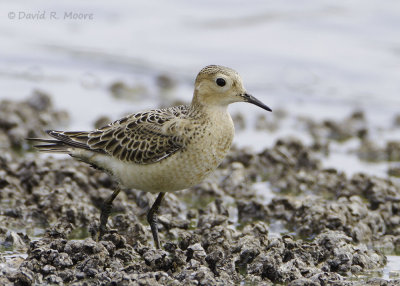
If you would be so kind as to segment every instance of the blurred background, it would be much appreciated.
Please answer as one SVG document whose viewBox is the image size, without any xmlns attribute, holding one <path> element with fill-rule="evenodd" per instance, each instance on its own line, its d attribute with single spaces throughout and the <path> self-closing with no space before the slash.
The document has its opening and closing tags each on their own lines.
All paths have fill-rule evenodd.
<svg viewBox="0 0 400 286">
<path fill-rule="evenodd" d="M 346 125 L 346 118 L 361 117 L 367 124 L 368 136 L 377 150 L 386 146 L 387 141 L 400 140 L 400 1 L 394 1 L 339 1 L 334 0 L 280 1 L 179 1 L 69 1 L 63 3 L 49 0 L 37 1 L 5 1 L 1 2 L 0 33 L 0 99 L 25 99 L 35 92 L 49 94 L 56 108 L 66 110 L 71 117 L 67 129 L 93 129 L 96 122 L 100 124 L 140 110 L 191 102 L 195 76 L 202 67 L 211 64 L 224 65 L 235 69 L 241 74 L 247 90 L 275 110 L 272 114 L 264 114 L 261 109 L 241 104 L 232 105 L 230 109 L 236 122 L 237 135 L 234 142 L 238 147 L 249 146 L 257 151 L 273 144 L 278 137 L 295 136 L 310 144 L 316 140 L 309 131 L 310 123 L 316 120 L 336 120 L 338 128 Z M 330 153 L 324 160 L 325 167 L 336 167 L 349 173 L 361 171 L 387 176 L 388 163 L 377 160 L 359 160 L 359 137 L 330 144 Z"/>
</svg>

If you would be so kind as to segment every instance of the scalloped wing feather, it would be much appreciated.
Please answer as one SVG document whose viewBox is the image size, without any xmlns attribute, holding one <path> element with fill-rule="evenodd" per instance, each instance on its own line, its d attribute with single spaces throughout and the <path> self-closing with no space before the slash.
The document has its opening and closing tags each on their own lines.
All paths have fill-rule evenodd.
<svg viewBox="0 0 400 286">
<path fill-rule="evenodd" d="M 169 108 L 156 110 L 152 110 L 127 116 L 108 125 L 91 132 L 71 132 L 49 131 L 48 134 L 70 146 L 107 154 L 126 162 L 132 162 L 138 164 L 151 164 L 165 159 L 184 147 L 184 140 L 179 134 L 176 126 L 173 122 L 179 118 L 183 118 L 187 115 L 189 106 L 177 106 Z"/>
</svg>

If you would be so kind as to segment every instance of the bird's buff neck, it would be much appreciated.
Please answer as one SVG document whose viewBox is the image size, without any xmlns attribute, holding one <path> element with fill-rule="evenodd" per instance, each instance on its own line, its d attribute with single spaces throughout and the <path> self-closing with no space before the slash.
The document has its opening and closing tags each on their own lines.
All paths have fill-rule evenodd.
<svg viewBox="0 0 400 286">
<path fill-rule="evenodd" d="M 191 109 L 193 110 L 200 111 L 206 113 L 218 111 L 221 112 L 227 112 L 227 110 L 228 104 L 220 102 L 217 102 L 214 98 L 216 97 L 213 95 L 208 95 L 208 96 L 204 94 L 200 95 L 195 91 L 191 104 Z"/>
</svg>

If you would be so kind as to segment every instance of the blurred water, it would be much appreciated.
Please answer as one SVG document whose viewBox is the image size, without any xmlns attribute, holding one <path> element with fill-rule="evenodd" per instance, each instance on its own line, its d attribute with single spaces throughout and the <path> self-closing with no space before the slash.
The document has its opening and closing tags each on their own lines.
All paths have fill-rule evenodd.
<svg viewBox="0 0 400 286">
<path fill-rule="evenodd" d="M 56 106 L 69 110 L 72 116 L 71 129 L 90 129 L 98 116 L 105 114 L 115 119 L 124 114 L 158 106 L 163 101 L 157 96 L 159 92 L 155 85 L 155 76 L 165 73 L 178 81 L 178 86 L 168 97 L 189 102 L 192 95 L 192 85 L 197 72 L 206 64 L 219 64 L 233 67 L 242 75 L 248 90 L 274 109 L 284 108 L 292 115 L 305 115 L 315 118 L 342 118 L 354 109 L 366 109 L 370 125 L 376 128 L 388 128 L 400 106 L 400 1 L 394 1 L 355 1 L 314 0 L 300 1 L 211 1 L 191 2 L 176 0 L 166 2 L 154 1 L 82 1 L 74 0 L 62 3 L 49 0 L 31 1 L 6 1 L 1 2 L 0 29 L 0 98 L 25 98 L 35 87 L 53 94 Z M 237 133 L 236 144 L 243 146 L 249 145 L 258 150 L 272 143 L 277 136 L 292 134 L 303 136 L 291 124 L 272 134 L 249 129 Z M 146 92 L 140 94 L 135 102 L 112 99 L 108 87 L 117 80 L 146 87 Z M 230 110 L 243 112 L 250 122 L 263 110 L 237 103 Z M 69 19 L 70 14 L 90 15 L 89 19 Z M 378 136 L 386 140 L 396 135 L 390 132 Z M 41 17 L 44 19 L 27 19 L 28 15 Z M 336 167 L 335 159 L 330 163 Z"/>
<path fill-rule="evenodd" d="M 397 279 L 399 278 L 400 270 L 400 256 L 394 256 L 388 255 L 387 257 L 388 261 L 387 264 L 383 270 L 383 279 Z"/>
</svg>

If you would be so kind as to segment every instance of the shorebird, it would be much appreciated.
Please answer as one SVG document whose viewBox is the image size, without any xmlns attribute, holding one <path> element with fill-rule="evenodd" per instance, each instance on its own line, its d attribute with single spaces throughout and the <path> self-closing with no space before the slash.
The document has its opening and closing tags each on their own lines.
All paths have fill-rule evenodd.
<svg viewBox="0 0 400 286">
<path fill-rule="evenodd" d="M 186 189 L 199 183 L 209 174 L 216 169 L 230 149 L 234 134 L 234 127 L 232 119 L 227 109 L 228 105 L 235 102 L 246 102 L 254 104 L 268 111 L 272 110 L 256 98 L 246 92 L 239 74 L 232 69 L 223 66 L 211 65 L 202 69 L 196 77 L 194 93 L 191 104 L 161 109 L 157 109 L 131 114 L 108 125 L 93 131 L 60 131 L 50 130 L 46 131 L 53 139 L 33 138 L 28 139 L 41 143 L 35 146 L 39 151 L 46 152 L 65 153 L 96 168 L 106 172 L 116 179 L 118 186 L 111 196 L 105 200 L 101 209 L 98 239 L 107 231 L 106 225 L 113 201 L 123 188 L 131 188 L 159 194 L 146 216 L 151 229 L 156 248 L 160 248 L 157 224 L 157 212 L 166 192 L 171 192 Z"/>
</svg>

